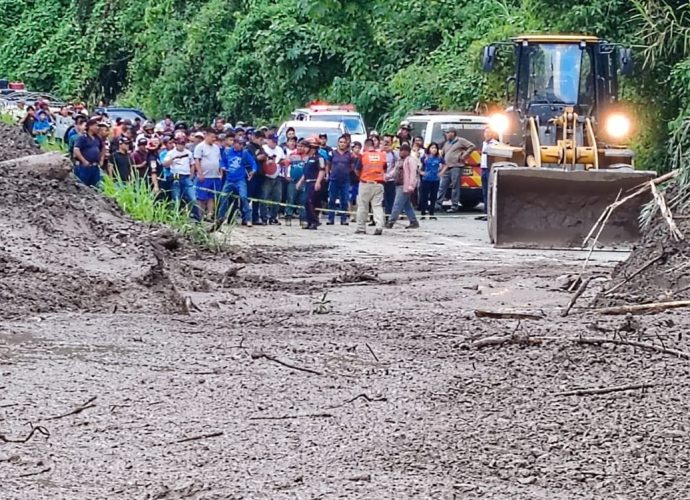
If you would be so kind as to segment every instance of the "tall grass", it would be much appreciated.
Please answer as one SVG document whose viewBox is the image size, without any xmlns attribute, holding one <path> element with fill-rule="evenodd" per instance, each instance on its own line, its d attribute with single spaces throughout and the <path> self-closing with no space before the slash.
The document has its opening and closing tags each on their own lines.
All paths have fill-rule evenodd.
<svg viewBox="0 0 690 500">
<path fill-rule="evenodd" d="M 230 232 L 218 233 L 211 234 L 203 223 L 197 222 L 190 217 L 190 208 L 178 206 L 170 201 L 156 199 L 156 195 L 145 179 L 136 177 L 128 182 L 122 182 L 104 175 L 101 188 L 104 195 L 115 200 L 122 210 L 135 220 L 143 222 L 163 225 L 182 235 L 201 247 L 218 252 L 227 244 Z"/>
</svg>

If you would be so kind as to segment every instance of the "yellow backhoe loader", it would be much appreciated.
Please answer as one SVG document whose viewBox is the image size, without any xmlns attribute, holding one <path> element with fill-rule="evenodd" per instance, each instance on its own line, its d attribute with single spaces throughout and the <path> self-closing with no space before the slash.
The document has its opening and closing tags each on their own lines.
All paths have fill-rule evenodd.
<svg viewBox="0 0 690 500">
<path fill-rule="evenodd" d="M 631 75 L 633 65 L 631 51 L 593 36 L 575 35 L 526 35 L 484 48 L 482 63 L 484 71 L 491 71 L 502 48 L 511 47 L 515 60 L 515 72 L 507 80 L 506 85 L 512 104 L 506 111 L 492 116 L 489 124 L 501 139 L 486 150 L 490 167 L 488 211 L 489 232 L 492 243 L 499 247 L 528 248 L 564 248 L 581 247 L 584 239 L 607 207 L 632 189 L 653 178 L 656 173 L 634 170 L 634 152 L 625 144 L 631 132 L 631 122 L 618 103 L 618 74 Z M 639 215 L 641 207 L 648 199 L 638 197 L 614 211 L 598 241 L 603 245 L 631 244 L 639 239 Z"/>
</svg>

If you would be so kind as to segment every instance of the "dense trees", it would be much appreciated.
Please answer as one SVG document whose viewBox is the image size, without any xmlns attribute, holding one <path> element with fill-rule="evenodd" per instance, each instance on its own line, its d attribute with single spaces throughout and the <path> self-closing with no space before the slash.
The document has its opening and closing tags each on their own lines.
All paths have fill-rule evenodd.
<svg viewBox="0 0 690 500">
<path fill-rule="evenodd" d="M 190 117 L 208 118 L 218 113 L 246 119 L 281 119 L 294 107 L 316 97 L 354 103 L 367 114 L 368 123 L 383 128 L 393 124 L 412 108 L 473 109 L 477 103 L 501 101 L 502 77 L 481 74 L 477 57 L 484 43 L 503 39 L 522 31 L 556 31 L 592 33 L 636 46 L 649 45 L 648 50 L 638 50 L 638 76 L 624 84 L 624 94 L 636 104 L 641 158 L 647 165 L 660 157 L 668 131 L 668 121 L 679 127 L 690 108 L 689 12 L 687 4 L 671 0 L 578 0 L 567 2 L 552 0 L 281 0 L 272 2 L 245 0 L 0 0 L 0 74 L 24 80 L 32 87 L 96 101 L 100 96 L 136 105 L 155 115 L 169 112 Z"/>
</svg>

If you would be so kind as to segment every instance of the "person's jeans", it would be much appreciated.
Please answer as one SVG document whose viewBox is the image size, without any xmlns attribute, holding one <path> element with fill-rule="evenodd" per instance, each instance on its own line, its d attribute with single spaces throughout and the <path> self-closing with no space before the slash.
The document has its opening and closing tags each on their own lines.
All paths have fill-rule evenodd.
<svg viewBox="0 0 690 500">
<path fill-rule="evenodd" d="M 484 212 L 486 215 L 488 212 L 488 195 L 490 172 L 490 168 L 482 168 L 481 171 L 482 192 L 483 196 Z"/>
<path fill-rule="evenodd" d="M 248 222 L 251 217 L 251 210 L 248 199 L 248 185 L 245 179 L 234 181 L 226 179 L 222 188 L 220 197 L 221 199 L 218 211 L 218 220 L 224 220 L 226 216 L 231 203 L 235 204 L 239 198 L 242 220 L 244 222 Z"/>
<path fill-rule="evenodd" d="M 422 214 L 427 213 L 433 217 L 435 213 L 437 194 L 439 189 L 440 181 L 430 181 L 422 180 L 420 186 L 420 209 Z"/>
<path fill-rule="evenodd" d="M 384 207 L 386 215 L 390 215 L 392 211 L 396 195 L 396 186 L 394 181 L 390 181 L 384 183 Z"/>
<path fill-rule="evenodd" d="M 197 204 L 196 189 L 190 175 L 180 175 L 179 178 L 173 178 L 171 186 L 171 194 L 172 200 L 179 209 L 180 202 L 183 201 L 191 208 L 191 216 L 198 221 L 200 221 L 202 217 L 199 208 Z"/>
<path fill-rule="evenodd" d="M 357 227 L 357 231 L 363 232 L 366 231 L 366 225 L 368 218 L 369 206 L 371 203 L 373 215 L 377 229 L 383 229 L 384 217 L 383 203 L 384 193 L 384 185 L 377 183 L 373 183 L 359 182 L 357 202 L 357 213 L 356 217 Z"/>
<path fill-rule="evenodd" d="M 341 181 L 331 180 L 329 183 L 328 190 L 329 194 L 328 205 L 329 210 L 335 210 L 336 210 L 336 200 L 338 200 L 339 210 L 343 212 L 347 212 L 349 207 L 350 189 L 350 183 L 347 181 Z M 333 223 L 335 219 L 335 212 L 329 211 L 328 214 L 328 222 Z M 340 213 L 341 222 L 347 222 L 348 218 L 348 213 Z"/>
<path fill-rule="evenodd" d="M 305 191 L 306 191 L 305 202 L 306 221 L 311 227 L 311 225 L 315 226 L 318 225 L 318 215 L 316 211 L 316 206 L 318 193 L 315 188 L 315 181 L 307 181 Z"/>
<path fill-rule="evenodd" d="M 247 184 L 248 190 L 248 197 L 256 199 L 260 199 L 262 194 L 262 190 L 263 180 L 265 176 L 258 174 L 254 174 Z M 252 219 L 252 223 L 258 223 L 260 219 L 260 202 L 256 201 L 252 201 L 251 205 Z"/>
<path fill-rule="evenodd" d="M 300 205 L 302 208 L 297 209 L 292 206 L 288 206 L 286 209 L 286 216 L 291 219 L 298 210 L 300 220 L 305 220 L 305 208 L 304 210 L 306 194 L 305 189 L 297 190 L 296 181 L 292 181 L 287 184 L 286 199 L 288 205 Z"/>
<path fill-rule="evenodd" d="M 410 223 L 416 223 L 417 219 L 411 201 L 411 193 L 405 193 L 403 186 L 396 186 L 396 194 L 392 212 L 389 219 L 389 223 L 394 223 L 399 217 L 403 210 L 407 216 Z"/>
<path fill-rule="evenodd" d="M 85 167 L 81 165 L 77 165 L 75 170 L 75 174 L 79 180 L 83 183 L 88 186 L 97 186 L 101 179 L 101 173 L 100 168 L 96 165 Z"/>
<path fill-rule="evenodd" d="M 274 178 L 264 177 L 262 185 L 261 198 L 266 201 L 277 203 L 279 203 L 282 195 L 282 179 L 278 178 Z M 278 212 L 278 205 L 262 203 L 260 207 L 260 216 L 264 221 L 271 220 L 277 220 Z"/>
</svg>

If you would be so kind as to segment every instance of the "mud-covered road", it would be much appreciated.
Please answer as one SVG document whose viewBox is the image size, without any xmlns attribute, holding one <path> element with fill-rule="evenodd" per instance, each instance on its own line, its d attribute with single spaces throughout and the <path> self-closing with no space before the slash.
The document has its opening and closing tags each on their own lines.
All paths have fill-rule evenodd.
<svg viewBox="0 0 690 500">
<path fill-rule="evenodd" d="M 312 233 L 295 227 L 239 228 L 231 235 L 235 256 L 182 255 L 189 282 L 176 285 L 196 306 L 189 315 L 71 312 L 21 315 L 0 324 L 0 497 L 4 499 L 545 499 L 690 499 L 690 419 L 689 360 L 658 351 L 621 345 L 577 343 L 580 336 L 630 340 L 690 353 L 685 331 L 690 315 L 681 311 L 634 318 L 602 316 L 576 307 L 567 319 L 559 314 L 572 295 L 564 290 L 565 275 L 579 273 L 585 253 L 497 250 L 487 247 L 483 224 L 468 215 L 425 223 L 419 232 L 397 228 L 381 237 L 353 235 L 353 227 L 331 226 Z M 535 320 L 476 318 L 475 309 L 496 310 L 511 307 L 545 316 Z M 607 274 L 624 253 L 598 253 L 587 269 L 588 275 Z M 579 388 L 616 387 L 633 384 L 654 384 L 650 388 L 593 395 L 558 395 Z M 516 341 L 479 348 L 475 342 L 485 338 L 514 334 Z M 599 285 L 594 281 L 576 306 L 585 307 Z"/>
</svg>

